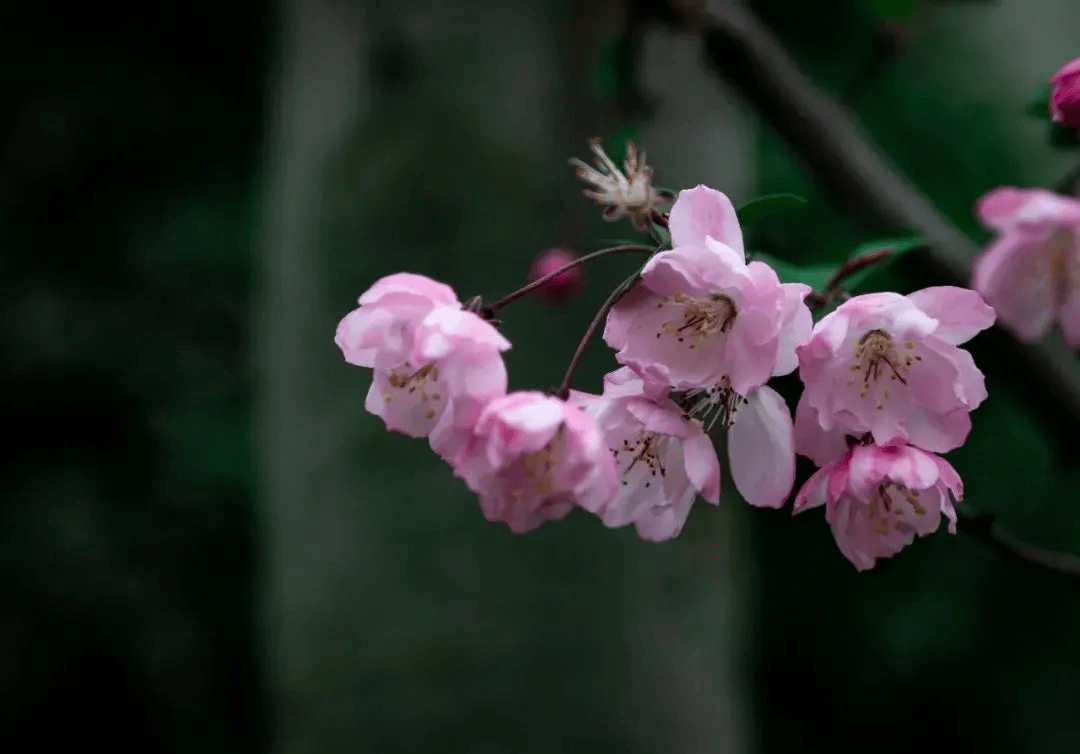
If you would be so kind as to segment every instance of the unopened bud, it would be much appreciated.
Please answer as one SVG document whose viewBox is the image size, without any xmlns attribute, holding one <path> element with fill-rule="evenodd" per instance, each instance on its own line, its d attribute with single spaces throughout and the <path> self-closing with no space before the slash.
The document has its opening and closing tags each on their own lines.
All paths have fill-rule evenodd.
<svg viewBox="0 0 1080 754">
<path fill-rule="evenodd" d="M 1053 122 L 1068 128 L 1076 129 L 1080 136 L 1080 57 L 1064 65 L 1051 80 L 1053 88 L 1049 105 L 1049 109 Z"/>
<path fill-rule="evenodd" d="M 577 296 L 583 286 L 585 273 L 583 266 L 579 265 L 554 276 L 546 282 L 536 291 L 551 303 L 561 304 L 568 302 Z M 562 248 L 552 248 L 538 255 L 532 265 L 529 280 L 534 281 L 555 272 L 576 259 L 574 253 Z"/>
</svg>

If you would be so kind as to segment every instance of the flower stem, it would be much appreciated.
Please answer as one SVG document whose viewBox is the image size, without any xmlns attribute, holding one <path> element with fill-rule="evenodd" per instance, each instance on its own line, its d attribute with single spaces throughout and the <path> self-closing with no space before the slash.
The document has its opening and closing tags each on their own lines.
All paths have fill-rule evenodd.
<svg viewBox="0 0 1080 754">
<path fill-rule="evenodd" d="M 640 270 L 626 279 L 615 288 L 594 317 L 572 356 L 560 386 L 554 394 L 564 401 L 568 396 L 573 377 L 587 346 L 602 324 L 611 308 L 640 280 Z"/>
<path fill-rule="evenodd" d="M 655 251 L 654 247 L 646 245 L 621 245 L 604 249 L 584 255 L 552 272 L 537 279 L 519 289 L 508 294 L 489 305 L 489 309 L 494 312 L 518 299 L 527 295 L 543 285 L 550 280 L 577 266 L 611 254 L 630 252 L 651 253 Z"/>
</svg>

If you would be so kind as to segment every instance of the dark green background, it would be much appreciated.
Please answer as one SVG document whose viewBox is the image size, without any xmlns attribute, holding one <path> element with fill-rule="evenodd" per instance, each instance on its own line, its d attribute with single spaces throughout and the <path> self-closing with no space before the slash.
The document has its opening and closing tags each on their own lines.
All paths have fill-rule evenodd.
<svg viewBox="0 0 1080 754">
<path fill-rule="evenodd" d="M 280 7 L 195 1 L 182 6 L 9 2 L 0 8 L 0 334 L 9 451 L 4 454 L 0 505 L 0 719 L 7 737 L 41 748 L 99 743 L 145 752 L 904 752 L 933 745 L 958 752 L 1080 752 L 1080 589 L 1004 561 L 980 541 L 941 532 L 860 575 L 840 555 L 819 512 L 792 516 L 748 508 L 727 484 L 719 510 L 699 503 L 678 541 L 653 546 L 580 514 L 520 538 L 481 517 L 474 500 L 423 444 L 385 431 L 361 410 L 369 376 L 346 365 L 331 342 L 334 325 L 375 278 L 404 268 L 447 280 L 463 296 L 499 296 L 521 283 L 531 258 L 556 242 L 585 251 L 633 234 L 628 224 L 607 225 L 578 193 L 565 162 L 598 135 L 647 137 L 665 101 L 624 35 L 617 2 L 329 3 L 344 22 L 331 28 L 305 25 L 301 2 Z M 1071 1 L 752 3 L 816 83 L 847 99 L 880 144 L 954 222 L 983 242 L 971 214 L 974 199 L 996 184 L 1053 185 L 1078 157 L 1048 144 L 1047 125 L 1022 110 L 1066 58 L 1080 55 L 1080 17 Z M 971 344 L 992 396 L 976 413 L 969 443 L 949 456 L 964 478 L 967 501 L 1042 546 L 1080 553 L 1075 428 L 1048 422 L 1035 386 L 1017 380 L 990 334 Z M 856 226 L 734 95 L 672 76 L 663 85 L 734 112 L 731 132 L 715 132 L 715 151 L 742 155 L 741 165 L 707 170 L 714 142 L 702 142 L 702 161 L 666 159 L 680 144 L 647 142 L 661 185 L 711 183 L 738 198 L 791 190 L 811 199 L 809 205 L 749 232 L 749 244 L 791 262 L 839 262 L 856 244 L 905 231 Z M 604 260 L 588 270 L 589 287 L 569 308 L 554 309 L 529 299 L 504 310 L 513 388 L 545 388 L 557 383 L 580 331 L 632 260 Z M 283 96 L 297 61 L 330 61 L 334 44 L 353 45 L 356 57 L 344 68 L 316 68 L 298 89 L 311 95 L 311 107 Z M 938 282 L 903 260 L 867 287 L 907 290 Z M 317 160 L 304 150 L 334 106 L 356 110 Z M 578 379 L 595 390 L 611 356 L 602 346 L 591 348 Z M 630 3 L 633 20 L 652 4 Z"/>
</svg>

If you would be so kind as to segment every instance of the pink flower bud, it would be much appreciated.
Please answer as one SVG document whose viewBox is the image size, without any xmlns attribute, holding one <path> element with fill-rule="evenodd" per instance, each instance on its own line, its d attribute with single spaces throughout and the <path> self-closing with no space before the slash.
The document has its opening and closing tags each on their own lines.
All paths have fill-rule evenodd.
<svg viewBox="0 0 1080 754">
<path fill-rule="evenodd" d="M 1080 58 L 1076 58 L 1065 64 L 1054 76 L 1051 80 L 1052 92 L 1049 104 L 1049 112 L 1054 122 L 1069 128 L 1080 129 Z"/>
<path fill-rule="evenodd" d="M 551 278 L 536 291 L 551 303 L 566 303 L 578 295 L 584 283 L 585 274 L 583 266 L 580 265 Z M 571 251 L 561 248 L 552 248 L 538 255 L 532 265 L 529 277 L 530 283 L 554 272 L 573 261 L 577 258 Z"/>
</svg>

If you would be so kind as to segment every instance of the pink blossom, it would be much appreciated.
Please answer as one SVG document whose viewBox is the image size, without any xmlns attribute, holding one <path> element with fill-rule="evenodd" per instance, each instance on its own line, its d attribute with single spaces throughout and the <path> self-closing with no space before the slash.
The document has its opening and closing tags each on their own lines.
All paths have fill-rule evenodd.
<svg viewBox="0 0 1080 754">
<path fill-rule="evenodd" d="M 585 272 L 581 264 L 547 280 L 538 291 L 549 303 L 564 303 L 576 297 L 584 284 Z M 574 254 L 568 250 L 560 248 L 552 248 L 539 255 L 533 262 L 529 277 L 530 282 L 551 274 L 568 264 L 572 263 L 576 258 Z"/>
<path fill-rule="evenodd" d="M 785 401 L 767 385 L 754 390 L 746 397 L 735 394 L 730 388 L 718 387 L 684 393 L 678 406 L 669 396 L 666 387 L 644 380 L 625 367 L 606 376 L 603 397 L 577 393 L 571 397 L 597 416 L 620 470 L 625 471 L 620 494 L 600 516 L 613 527 L 634 520 L 645 537 L 638 515 L 646 499 L 667 500 L 665 507 L 653 502 L 651 510 L 665 513 L 663 531 L 675 536 L 688 514 L 694 493 L 685 487 L 687 483 L 710 502 L 717 502 L 719 493 L 719 471 L 706 429 L 719 421 L 728 429 L 728 451 L 732 478 L 741 495 L 752 505 L 779 508 L 785 503 L 795 480 L 795 461 L 792 421 Z M 684 489 L 686 498 L 671 495 L 674 488 Z M 658 473 L 665 485 L 660 489 L 655 482 L 653 474 Z M 682 459 L 684 467 L 672 466 L 671 458 Z"/>
<path fill-rule="evenodd" d="M 618 482 L 613 460 L 595 420 L 580 408 L 538 392 L 514 392 L 495 399 L 483 409 L 469 435 L 462 439 L 462 447 L 453 460 L 455 471 L 479 497 L 481 509 L 488 520 L 505 522 L 514 533 L 528 532 L 548 521 L 563 518 L 576 504 L 590 510 L 599 510 L 609 503 L 617 492 Z"/>
<path fill-rule="evenodd" d="M 998 231 L 998 236 L 976 260 L 972 284 L 995 309 L 1001 322 L 1021 341 L 1032 341 L 1040 338 L 1055 319 L 1059 321 L 1064 339 L 1072 349 L 1080 348 L 1080 200 L 1056 194 L 1044 189 L 1021 189 L 1002 187 L 990 192 L 980 199 L 976 210 L 983 223 Z"/>
<path fill-rule="evenodd" d="M 680 389 L 695 389 L 724 384 L 744 397 L 774 375 L 789 372 L 795 367 L 794 349 L 809 336 L 811 319 L 803 301 L 811 288 L 800 284 L 781 284 L 772 268 L 758 261 L 745 264 L 741 235 L 731 203 L 719 192 L 703 187 L 681 192 L 672 210 L 669 223 L 675 248 L 653 256 L 643 268 L 641 282 L 610 311 L 603 338 L 616 350 L 617 361 L 652 379 Z"/>
<path fill-rule="evenodd" d="M 809 479 L 796 496 L 793 512 L 798 513 L 808 508 L 826 505 L 826 516 L 840 550 L 860 571 L 872 568 L 878 558 L 891 557 L 913 541 L 916 534 L 924 536 L 937 530 L 943 513 L 947 519 L 950 533 L 956 532 L 956 515 L 950 495 L 958 502 L 962 497 L 962 483 L 955 469 L 942 458 L 904 443 L 888 445 L 855 445 L 842 456 L 821 468 Z"/>
<path fill-rule="evenodd" d="M 335 339 L 347 362 L 363 367 L 374 368 L 377 353 L 391 339 L 393 347 L 402 348 L 417 324 L 432 309 L 439 305 L 460 306 L 460 302 L 450 287 L 421 275 L 410 273 L 397 273 L 377 280 L 359 299 L 360 307 L 352 311 L 341 320 L 337 328 Z"/>
<path fill-rule="evenodd" d="M 443 454 L 452 451 L 454 433 L 473 423 L 486 402 L 506 393 L 507 374 L 500 353 L 511 345 L 493 326 L 472 312 L 464 311 L 450 288 L 420 275 L 401 273 L 378 280 L 360 299 L 360 307 L 349 314 L 339 324 L 335 340 L 348 362 L 374 369 L 373 381 L 365 401 L 365 409 L 383 419 L 389 429 L 416 437 L 431 436 L 436 450 Z"/>
<path fill-rule="evenodd" d="M 846 434 L 860 436 L 869 432 L 878 445 L 901 439 L 933 452 L 945 452 L 962 444 L 971 428 L 969 413 L 987 397 L 983 378 L 968 352 L 956 347 L 993 323 L 994 311 L 972 290 L 954 287 L 931 287 L 906 296 L 889 292 L 861 295 L 848 300 L 818 322 L 809 341 L 798 348 L 800 372 L 805 388 L 797 416 L 805 422 L 815 414 L 820 430 L 833 431 L 839 426 Z M 800 427 L 800 437 L 808 437 L 806 426 Z"/>
<path fill-rule="evenodd" d="M 623 368 L 606 377 L 603 397 L 573 391 L 570 402 L 581 406 L 596 418 L 621 479 L 617 495 L 599 508 L 587 508 L 600 517 L 606 526 L 617 527 L 633 523 L 642 539 L 657 541 L 673 538 L 681 532 L 697 493 L 713 504 L 719 503 L 720 469 L 714 446 L 698 420 L 690 418 L 671 400 L 646 384 L 628 369 Z"/>
<path fill-rule="evenodd" d="M 1080 58 L 1076 58 L 1065 64 L 1051 79 L 1052 91 L 1048 107 L 1049 113 L 1053 121 L 1066 127 L 1080 130 Z"/>
</svg>

